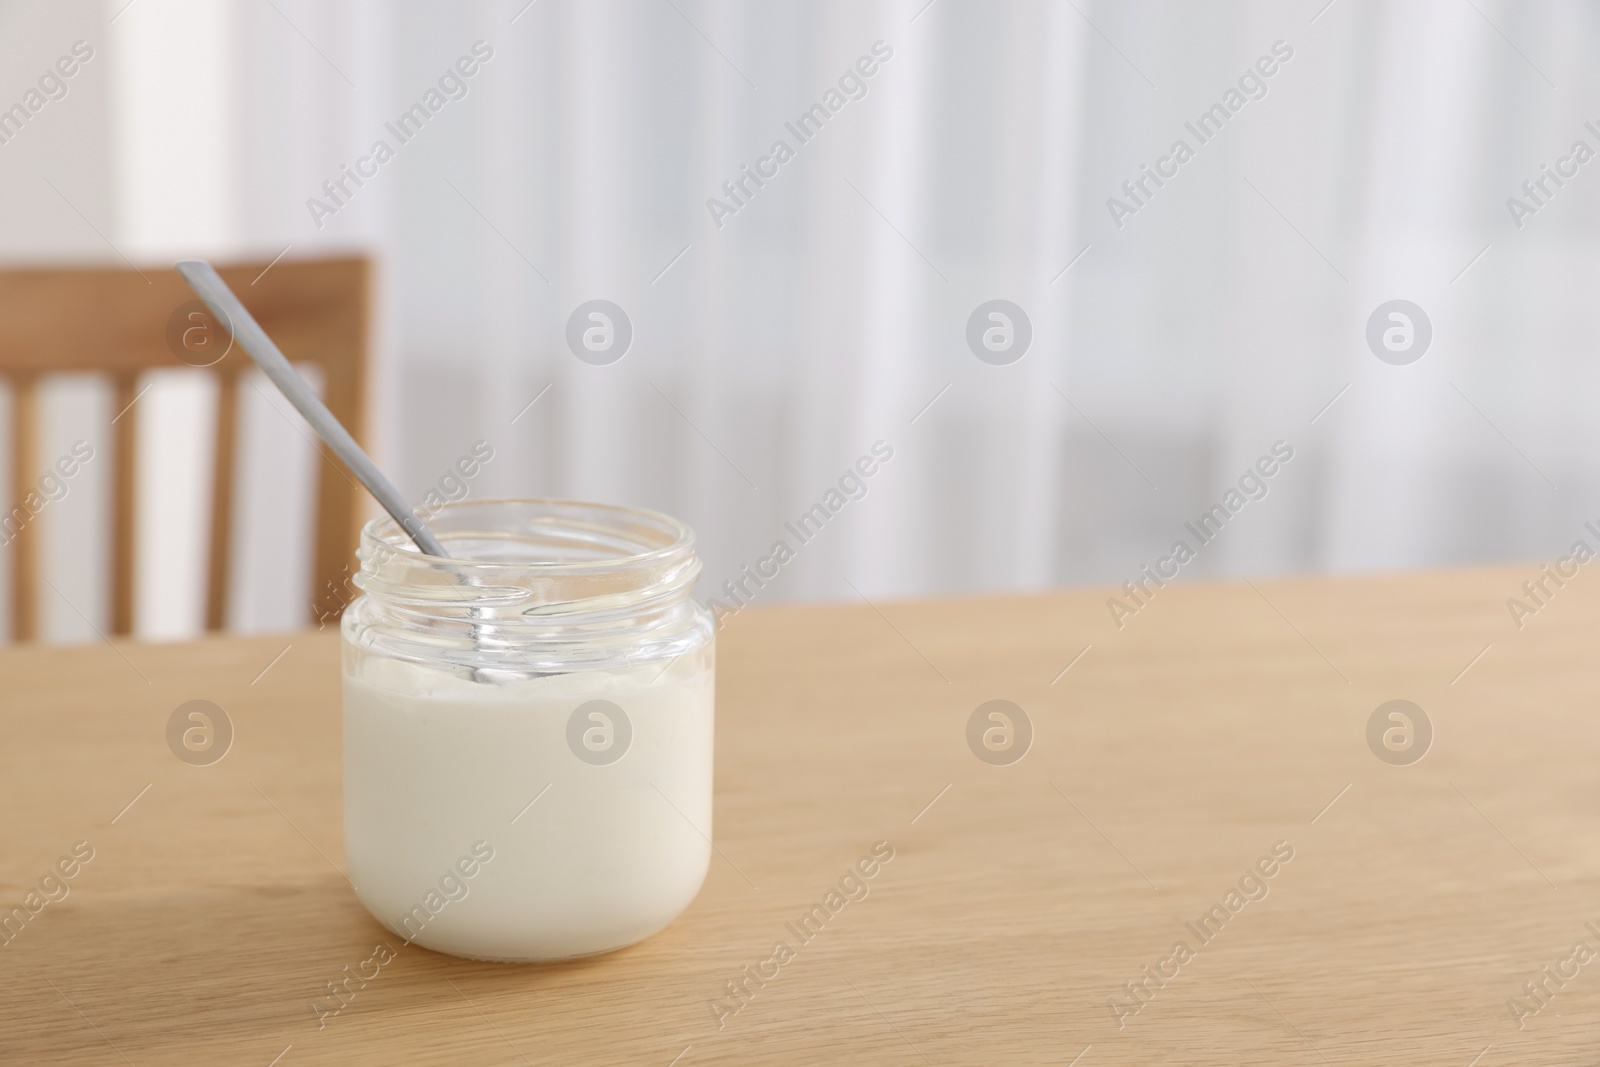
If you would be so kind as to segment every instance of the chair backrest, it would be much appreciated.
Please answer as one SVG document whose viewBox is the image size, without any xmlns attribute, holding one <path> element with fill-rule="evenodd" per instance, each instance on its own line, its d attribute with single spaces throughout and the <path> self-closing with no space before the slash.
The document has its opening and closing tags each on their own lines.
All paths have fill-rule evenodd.
<svg viewBox="0 0 1600 1067">
<path fill-rule="evenodd" d="M 13 522 L 24 495 L 40 476 L 36 408 L 37 382 L 46 375 L 91 371 L 109 377 L 114 386 L 114 461 L 111 545 L 111 630 L 117 634 L 131 633 L 133 618 L 135 424 L 140 373 L 203 363 L 183 336 L 217 347 L 216 324 L 190 315 L 202 307 L 176 270 L 0 268 L 0 375 L 12 390 L 12 506 L 0 510 L 0 524 L 12 537 L 12 640 L 31 640 L 37 632 L 37 530 L 26 513 Z M 316 363 L 323 373 L 323 399 L 359 442 L 363 438 L 366 353 L 369 340 L 370 263 L 362 257 L 221 266 L 219 273 L 292 362 Z M 236 345 L 209 368 L 219 383 L 206 608 L 207 629 L 219 630 L 226 624 L 238 386 L 241 372 L 253 365 Z M 316 465 L 316 539 L 310 602 L 318 616 L 338 610 L 361 520 L 359 489 L 319 444 L 323 460 Z"/>
</svg>

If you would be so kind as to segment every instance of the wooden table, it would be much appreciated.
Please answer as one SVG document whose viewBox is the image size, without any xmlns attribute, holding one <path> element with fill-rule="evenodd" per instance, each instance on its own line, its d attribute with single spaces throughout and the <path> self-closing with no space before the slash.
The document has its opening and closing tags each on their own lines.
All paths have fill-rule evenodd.
<svg viewBox="0 0 1600 1067">
<path fill-rule="evenodd" d="M 1600 631 L 1600 583 L 1585 571 L 1517 629 L 1505 603 L 1536 570 L 1530 567 L 1395 578 L 1169 587 L 1117 630 L 1100 592 L 930 603 L 749 609 L 721 634 L 715 839 L 721 852 L 689 913 L 644 945 L 575 964 L 519 967 L 474 963 L 407 947 L 321 1028 L 307 1003 L 391 936 L 362 910 L 342 876 L 336 636 L 329 633 L 160 645 L 11 650 L 0 654 L 0 904 L 9 909 L 79 840 L 95 855 L 0 953 L 0 1062 L 33 1064 L 670 1063 L 1101 1064 L 1592 1064 L 1600 1041 L 1600 959 L 1580 967 L 1571 946 L 1600 943 L 1600 739 L 1593 640 Z M 200 697 L 225 708 L 237 732 L 228 756 L 212 766 L 187 766 L 170 752 L 163 732 L 175 706 Z M 1434 726 L 1431 751 L 1410 766 L 1380 761 L 1365 739 L 1373 709 L 1396 697 L 1417 702 Z M 981 762 L 966 742 L 969 716 L 990 699 L 1015 701 L 1035 729 L 1030 751 L 1009 766 Z M 876 841 L 890 842 L 895 858 L 808 943 L 789 930 Z M 712 1005 L 781 939 L 795 955 L 720 1028 Z M 1228 891 L 1280 841 L 1294 856 L 1261 881 L 1269 895 L 1228 912 Z M 1543 978 L 1542 1007 L 1517 1023 L 1507 1002 Z M 1148 968 L 1178 971 L 1135 1001 L 1126 988 Z M 1189 928 L 1209 912 L 1220 930 L 1204 942 Z M 1111 999 L 1143 1007 L 1118 1021 Z M 1578 972 L 1558 985 L 1541 966 Z"/>
</svg>

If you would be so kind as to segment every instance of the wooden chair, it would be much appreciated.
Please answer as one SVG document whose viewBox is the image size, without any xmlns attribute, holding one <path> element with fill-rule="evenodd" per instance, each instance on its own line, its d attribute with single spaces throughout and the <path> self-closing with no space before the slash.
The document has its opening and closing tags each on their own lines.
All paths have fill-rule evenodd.
<svg viewBox="0 0 1600 1067">
<path fill-rule="evenodd" d="M 133 617 L 135 423 L 140 372 L 202 363 L 200 358 L 179 359 L 169 338 L 196 322 L 178 310 L 197 299 L 174 269 L 0 269 L 0 373 L 12 390 L 12 503 L 0 509 L 2 522 L 45 471 L 36 444 L 36 389 L 41 376 L 90 371 L 110 377 L 115 387 L 113 457 L 111 630 L 116 634 L 131 633 Z M 323 374 L 325 403 L 359 441 L 362 435 L 371 264 L 361 257 L 224 266 L 218 271 L 291 361 L 318 364 Z M 207 629 L 222 629 L 227 616 L 238 382 L 242 371 L 253 365 L 236 344 L 209 369 L 219 380 L 206 613 Z M 343 607 L 340 595 L 358 536 L 361 510 L 357 487 L 318 444 L 324 460 L 316 465 L 316 540 L 310 601 L 317 615 Z M 32 640 L 37 628 L 37 524 L 27 521 L 12 542 L 12 640 Z"/>
</svg>

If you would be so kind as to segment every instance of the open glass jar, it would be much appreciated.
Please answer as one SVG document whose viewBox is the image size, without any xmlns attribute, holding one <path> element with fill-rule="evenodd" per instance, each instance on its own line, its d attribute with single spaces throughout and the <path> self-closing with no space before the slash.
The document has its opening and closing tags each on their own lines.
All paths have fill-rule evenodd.
<svg viewBox="0 0 1600 1067">
<path fill-rule="evenodd" d="M 398 936 L 431 949 L 488 961 L 550 960 L 605 952 L 639 941 L 661 929 L 693 901 L 709 865 L 712 809 L 714 626 L 710 614 L 690 597 L 700 566 L 690 528 L 663 514 L 637 509 L 547 500 L 498 500 L 445 505 L 428 522 L 452 558 L 424 557 L 391 518 L 375 520 L 361 532 L 359 597 L 343 615 L 344 831 L 348 873 L 366 909 Z"/>
</svg>

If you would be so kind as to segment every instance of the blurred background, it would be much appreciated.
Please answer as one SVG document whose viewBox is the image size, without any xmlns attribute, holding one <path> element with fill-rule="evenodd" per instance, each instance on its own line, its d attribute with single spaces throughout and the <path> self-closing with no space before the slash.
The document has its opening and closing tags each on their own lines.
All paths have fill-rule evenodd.
<svg viewBox="0 0 1600 1067">
<path fill-rule="evenodd" d="M 713 0 L 488 0 L 451 4 L 343 0 L 12 0 L 0 3 L 0 108 L 11 107 L 80 42 L 93 56 L 0 145 L 0 254 L 8 264 L 157 265 L 200 254 L 221 262 L 368 253 L 378 266 L 368 444 L 418 503 L 482 440 L 494 455 L 467 487 L 471 496 L 554 496 L 644 505 L 687 519 L 702 539 L 704 597 L 768 551 L 878 441 L 894 454 L 756 599 L 905 598 L 1123 583 L 1159 557 L 1280 440 L 1294 454 L 1179 579 L 1439 567 L 1561 555 L 1600 512 L 1594 336 L 1599 168 L 1575 143 L 1600 151 L 1600 9 L 1575 2 L 1311 0 L 1283 3 L 938 0 L 732 3 Z M 175 360 L 139 398 L 137 634 L 182 637 L 201 629 L 213 385 Z M 285 404 L 243 389 L 229 627 L 270 631 L 308 624 L 312 451 Z M 95 461 L 42 513 L 43 637 L 84 641 L 105 627 L 107 461 Z M 62 375 L 45 387 L 42 458 L 106 441 L 113 397 L 103 381 Z M 568 320 L 591 299 L 615 303 L 633 330 L 620 361 L 586 363 L 568 343 Z M 1375 308 L 1410 300 L 1432 326 L 1425 352 L 1400 365 L 1378 358 L 1366 335 Z M 990 300 L 1011 301 L 1027 321 L 1003 359 L 969 342 L 969 320 Z M 335 184 L 382 140 L 393 150 L 359 186 Z M 388 127 L 420 101 L 430 117 L 403 142 Z M 818 103 L 829 116 L 820 128 L 789 129 Z M 1226 123 L 1190 130 L 1217 103 Z M 793 157 L 763 163 L 782 139 Z"/>
</svg>

